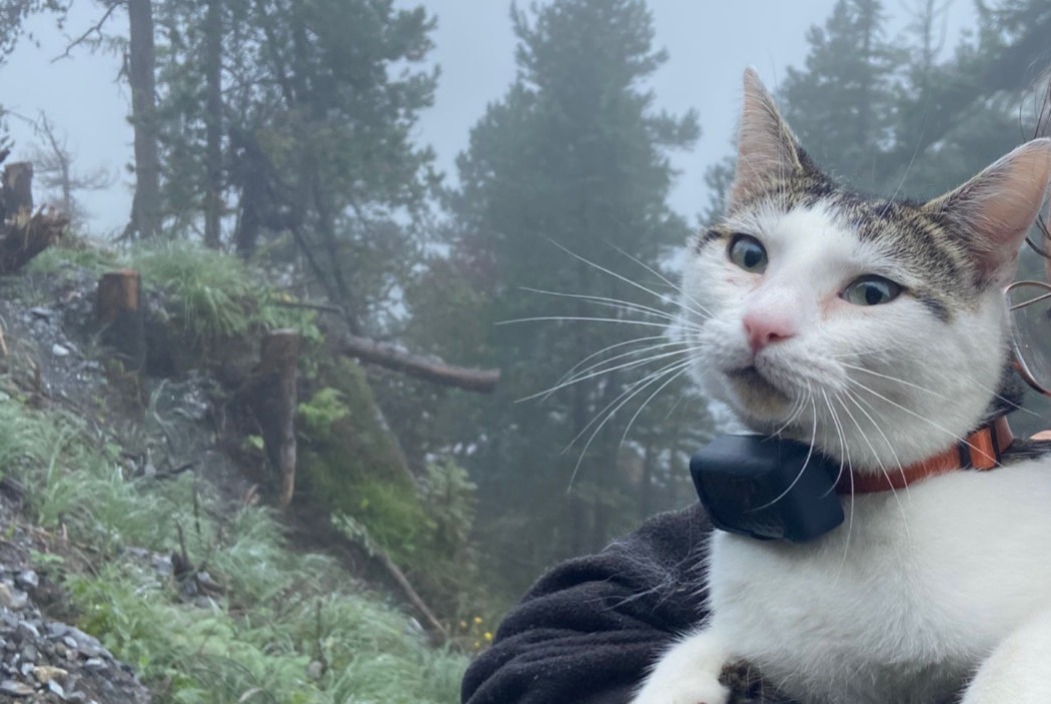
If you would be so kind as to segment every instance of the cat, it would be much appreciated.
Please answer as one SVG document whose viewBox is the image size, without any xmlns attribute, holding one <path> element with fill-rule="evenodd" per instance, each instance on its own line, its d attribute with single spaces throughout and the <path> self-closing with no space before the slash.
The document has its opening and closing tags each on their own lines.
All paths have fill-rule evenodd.
<svg viewBox="0 0 1051 704">
<path fill-rule="evenodd" d="M 683 277 L 683 313 L 698 378 L 707 393 L 729 405 L 742 422 L 756 432 L 799 439 L 840 463 L 848 482 L 893 473 L 947 450 L 986 420 L 1009 362 L 1009 321 L 1002 290 L 1013 278 L 1018 251 L 1044 200 L 1051 177 L 1051 139 L 1026 142 L 952 192 L 925 203 L 865 199 L 837 187 L 800 147 L 755 72 L 746 73 L 737 165 L 724 219 L 691 243 Z M 784 694 L 803 704 L 926 704 L 962 700 L 963 704 L 1048 704 L 1051 695 L 1051 456 L 1019 459 L 991 471 L 950 471 L 894 490 L 843 494 L 845 522 L 813 542 L 763 541 L 715 530 L 707 554 L 708 620 L 682 636 L 658 659 L 638 689 L 632 704 L 725 704 L 729 693 L 719 679 L 725 666 L 747 660 Z"/>
</svg>

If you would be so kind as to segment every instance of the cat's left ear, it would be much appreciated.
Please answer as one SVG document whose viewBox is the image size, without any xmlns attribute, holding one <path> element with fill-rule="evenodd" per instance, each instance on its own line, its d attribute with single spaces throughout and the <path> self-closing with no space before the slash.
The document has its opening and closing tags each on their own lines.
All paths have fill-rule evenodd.
<svg viewBox="0 0 1051 704">
<path fill-rule="evenodd" d="M 1013 278 L 1018 252 L 1044 201 L 1051 178 L 1051 139 L 1044 138 L 1031 141 L 1017 148 L 956 189 L 925 204 L 924 209 L 949 221 L 952 235 L 963 240 L 977 260 L 980 283 L 1006 286 Z"/>
</svg>

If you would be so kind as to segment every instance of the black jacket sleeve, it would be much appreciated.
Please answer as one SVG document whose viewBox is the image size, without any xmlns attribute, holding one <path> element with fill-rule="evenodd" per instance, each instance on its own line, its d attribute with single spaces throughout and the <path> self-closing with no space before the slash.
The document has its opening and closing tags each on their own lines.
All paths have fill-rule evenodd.
<svg viewBox="0 0 1051 704">
<path fill-rule="evenodd" d="M 541 578 L 502 622 L 492 647 L 471 664 L 462 682 L 463 704 L 626 704 L 646 671 L 676 635 L 699 623 L 704 616 L 703 564 L 710 525 L 698 507 L 653 517 L 634 533 L 615 542 L 599 554 L 566 561 Z"/>
</svg>

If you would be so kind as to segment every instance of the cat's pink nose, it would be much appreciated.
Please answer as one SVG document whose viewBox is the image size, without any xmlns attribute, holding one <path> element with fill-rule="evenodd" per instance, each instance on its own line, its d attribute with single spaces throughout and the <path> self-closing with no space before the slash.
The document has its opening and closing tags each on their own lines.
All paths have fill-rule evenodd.
<svg viewBox="0 0 1051 704">
<path fill-rule="evenodd" d="M 753 355 L 768 345 L 785 340 L 795 335 L 795 327 L 794 322 L 787 314 L 768 311 L 751 311 L 743 317 L 744 330 Z"/>
</svg>

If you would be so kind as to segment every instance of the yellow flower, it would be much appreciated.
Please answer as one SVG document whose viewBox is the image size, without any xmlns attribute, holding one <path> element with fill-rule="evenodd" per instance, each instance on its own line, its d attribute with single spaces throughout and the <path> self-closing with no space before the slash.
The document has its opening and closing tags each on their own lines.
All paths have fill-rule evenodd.
<svg viewBox="0 0 1051 704">
<path fill-rule="evenodd" d="M 475 624 L 479 625 L 483 623 L 483 619 L 479 616 L 475 616 L 473 620 Z"/>
<path fill-rule="evenodd" d="M 484 634 L 484 639 L 488 642 L 492 642 L 493 638 L 493 634 L 490 632 L 486 631 Z"/>
</svg>

